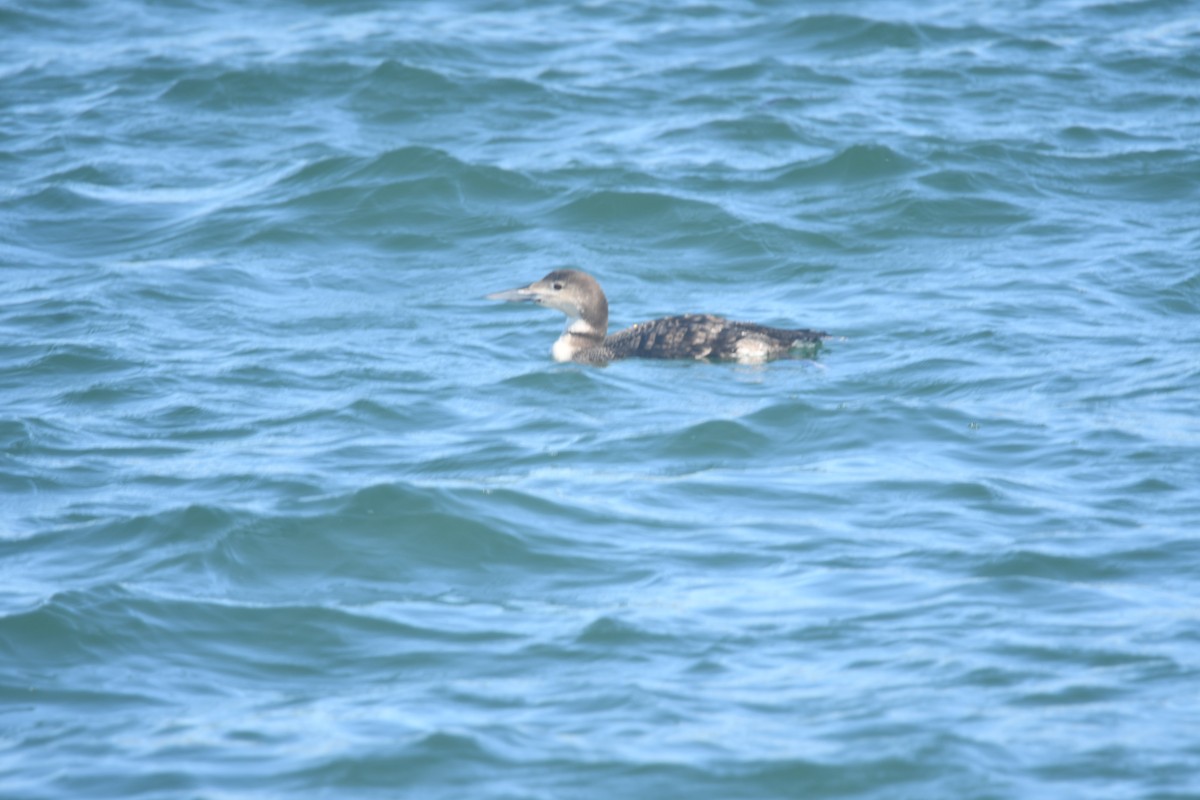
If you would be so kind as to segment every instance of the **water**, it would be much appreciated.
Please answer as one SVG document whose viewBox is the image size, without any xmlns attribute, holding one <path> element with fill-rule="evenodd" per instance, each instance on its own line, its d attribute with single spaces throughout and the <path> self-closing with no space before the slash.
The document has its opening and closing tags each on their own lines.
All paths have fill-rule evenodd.
<svg viewBox="0 0 1200 800">
<path fill-rule="evenodd" d="M 0 790 L 4 798 L 474 797 L 1200 798 L 1200 421 L 1200 15 L 1190 2 L 865 3 L 357 3 L 105 2 L 17 4 L 0 9 Z M 616 327 L 668 313 L 702 311 L 837 334 L 815 358 L 760 365 L 624 362 L 602 369 L 553 364 L 548 352 L 563 319 L 547 310 L 489 304 L 481 297 L 568 265 L 594 272 L 608 290 Z"/>
</svg>

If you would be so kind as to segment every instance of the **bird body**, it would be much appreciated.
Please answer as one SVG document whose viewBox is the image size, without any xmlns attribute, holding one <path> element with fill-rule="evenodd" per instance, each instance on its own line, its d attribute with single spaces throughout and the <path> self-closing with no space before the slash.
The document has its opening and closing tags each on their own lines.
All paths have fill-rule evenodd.
<svg viewBox="0 0 1200 800">
<path fill-rule="evenodd" d="M 567 315 L 568 325 L 551 350 L 554 360 L 598 364 L 625 358 L 736 360 L 742 362 L 760 362 L 785 356 L 799 346 L 816 347 L 829 334 L 807 329 L 783 329 L 751 323 L 732 321 L 714 315 L 690 314 L 667 317 L 637 324 L 607 336 L 608 302 L 600 286 L 589 274 L 575 270 L 556 270 L 529 286 L 487 295 L 488 299 L 510 302 L 530 302 L 556 309 Z"/>
</svg>

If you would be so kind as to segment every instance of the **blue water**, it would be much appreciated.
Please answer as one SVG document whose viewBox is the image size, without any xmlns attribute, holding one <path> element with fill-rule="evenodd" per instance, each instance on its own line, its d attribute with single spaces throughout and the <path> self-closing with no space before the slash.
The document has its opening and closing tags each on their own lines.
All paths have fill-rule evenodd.
<svg viewBox="0 0 1200 800">
<path fill-rule="evenodd" d="M 1193 2 L 1056 0 L 1010 4 L 878 2 L 288 2 L 66 0 L 0 7 L 0 797 L 17 798 L 1160 798 L 1200 798 L 1200 9 Z M 567 265 L 593 273 L 608 291 L 614 327 L 691 310 L 835 334 L 815 356 L 757 365 L 632 361 L 596 368 L 551 361 L 562 315 L 482 299 Z"/>
</svg>

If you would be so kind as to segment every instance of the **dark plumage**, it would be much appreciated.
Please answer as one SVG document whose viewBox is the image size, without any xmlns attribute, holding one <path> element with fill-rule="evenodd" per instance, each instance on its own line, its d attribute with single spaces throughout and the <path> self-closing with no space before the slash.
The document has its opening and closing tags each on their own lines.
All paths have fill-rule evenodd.
<svg viewBox="0 0 1200 800">
<path fill-rule="evenodd" d="M 760 360 L 782 356 L 800 343 L 818 343 L 826 334 L 809 330 L 789 330 L 742 322 L 732 322 L 713 315 L 690 314 L 663 318 L 638 324 L 607 337 L 598 349 L 611 354 L 611 359 L 631 357 L 652 358 L 710 358 L 718 360 Z"/>
</svg>

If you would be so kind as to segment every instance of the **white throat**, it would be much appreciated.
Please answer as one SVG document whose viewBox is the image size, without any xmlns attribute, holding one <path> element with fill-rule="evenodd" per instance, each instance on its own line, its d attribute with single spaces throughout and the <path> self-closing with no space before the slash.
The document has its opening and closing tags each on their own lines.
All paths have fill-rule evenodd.
<svg viewBox="0 0 1200 800">
<path fill-rule="evenodd" d="M 569 324 L 552 347 L 552 356 L 556 362 L 564 362 L 571 361 L 578 352 L 601 343 L 603 339 L 603 335 L 591 325 L 581 318 L 576 317 L 571 319 Z"/>
</svg>

